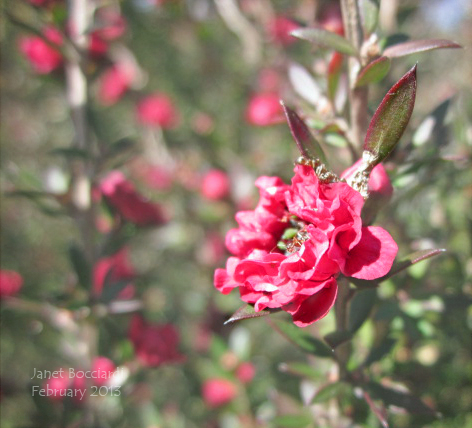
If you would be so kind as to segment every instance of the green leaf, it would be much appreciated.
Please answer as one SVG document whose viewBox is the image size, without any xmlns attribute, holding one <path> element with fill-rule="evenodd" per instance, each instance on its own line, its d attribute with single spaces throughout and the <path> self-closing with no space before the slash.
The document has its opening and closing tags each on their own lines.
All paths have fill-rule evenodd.
<svg viewBox="0 0 472 428">
<path fill-rule="evenodd" d="M 390 337 L 385 337 L 380 344 L 376 347 L 372 348 L 363 365 L 364 366 L 368 366 L 374 362 L 381 360 L 384 356 L 388 354 L 396 343 L 397 339 Z"/>
<path fill-rule="evenodd" d="M 282 106 L 292 135 L 302 156 L 311 159 L 319 159 L 326 165 L 327 160 L 321 147 L 317 140 L 313 136 L 304 122 L 295 111 L 285 105 L 285 102 L 281 101 Z"/>
<path fill-rule="evenodd" d="M 403 392 L 388 388 L 376 382 L 369 382 L 367 385 L 367 389 L 373 397 L 383 401 L 385 405 L 399 407 L 405 409 L 408 413 L 427 415 L 437 417 L 438 413 L 427 405 L 419 398 L 409 393 Z"/>
<path fill-rule="evenodd" d="M 321 388 L 318 391 L 314 397 L 312 404 L 322 403 L 340 395 L 345 393 L 351 389 L 351 387 L 349 384 L 342 382 L 334 382 L 336 383 L 331 383 Z"/>
<path fill-rule="evenodd" d="M 313 367 L 305 363 L 292 362 L 290 363 L 281 363 L 279 366 L 279 371 L 297 376 L 304 378 L 315 379 L 319 379 L 320 373 Z"/>
<path fill-rule="evenodd" d="M 268 315 L 279 311 L 281 310 L 275 309 L 266 309 L 256 312 L 253 305 L 246 304 L 240 308 L 224 323 L 225 325 L 233 323 L 241 320 L 260 317 Z"/>
<path fill-rule="evenodd" d="M 341 344 L 348 341 L 352 339 L 353 335 L 350 331 L 335 331 L 324 336 L 324 340 L 330 345 L 332 349 L 334 349 Z"/>
<path fill-rule="evenodd" d="M 103 290 L 99 298 L 99 302 L 105 304 L 109 303 L 117 298 L 120 292 L 130 283 L 130 279 L 126 279 L 110 283 L 106 280 L 109 278 L 105 278 L 104 287 L 103 285 Z"/>
<path fill-rule="evenodd" d="M 67 159 L 88 159 L 91 157 L 89 153 L 85 150 L 76 148 L 58 148 L 51 150 L 49 153 L 50 155 L 61 156 Z"/>
<path fill-rule="evenodd" d="M 339 52 L 334 52 L 329 62 L 328 66 L 327 79 L 328 83 L 327 86 L 328 91 L 328 95 L 331 101 L 335 101 L 336 92 L 338 87 L 339 79 L 341 74 L 343 62 L 343 57 Z"/>
<path fill-rule="evenodd" d="M 69 248 L 69 257 L 72 265 L 79 281 L 80 285 L 88 290 L 90 289 L 91 279 L 91 268 L 82 250 L 77 245 L 73 244 Z"/>
<path fill-rule="evenodd" d="M 280 428 L 303 428 L 309 426 L 313 423 L 313 419 L 310 415 L 305 415 L 285 414 L 287 415 L 278 416 L 272 420 L 273 426 Z"/>
<path fill-rule="evenodd" d="M 421 250 L 410 254 L 403 258 L 399 261 L 394 263 L 391 269 L 387 275 L 381 278 L 383 280 L 391 277 L 413 265 L 422 261 L 430 258 L 440 254 L 446 251 L 445 249 L 431 249 L 429 250 Z"/>
<path fill-rule="evenodd" d="M 357 88 L 368 84 L 377 82 L 381 80 L 385 77 L 388 72 L 390 68 L 391 62 L 390 58 L 383 56 L 374 60 L 365 66 L 359 73 L 354 86 Z"/>
<path fill-rule="evenodd" d="M 279 320 L 271 322 L 275 329 L 290 341 L 306 352 L 321 357 L 334 357 L 333 351 L 320 340 L 313 337 L 302 329 L 291 323 Z"/>
<path fill-rule="evenodd" d="M 375 158 L 374 165 L 385 159 L 395 147 L 403 133 L 408 123 L 412 113 L 415 101 L 416 93 L 416 64 L 412 69 L 407 72 L 388 92 L 377 109 L 370 123 L 365 140 L 364 146 L 364 150 L 370 152 Z"/>
<path fill-rule="evenodd" d="M 416 40 L 410 41 L 403 43 L 396 44 L 385 49 L 382 55 L 392 58 L 405 56 L 413 54 L 437 49 L 452 48 L 462 48 L 462 46 L 452 41 L 444 39 L 429 39 L 425 40 Z"/>
<path fill-rule="evenodd" d="M 359 329 L 367 318 L 368 318 L 375 303 L 377 294 L 375 289 L 368 289 L 366 290 L 358 291 L 354 296 L 350 304 L 348 326 L 349 331 L 353 334 Z"/>
<path fill-rule="evenodd" d="M 375 31 L 378 23 L 379 7 L 379 0 L 363 0 L 362 2 L 363 20 L 363 24 L 364 30 L 367 36 Z"/>
<path fill-rule="evenodd" d="M 308 41 L 324 47 L 332 49 L 344 54 L 354 56 L 358 55 L 356 48 L 345 38 L 335 33 L 319 28 L 300 28 L 290 32 L 291 35 L 300 39 Z"/>
</svg>

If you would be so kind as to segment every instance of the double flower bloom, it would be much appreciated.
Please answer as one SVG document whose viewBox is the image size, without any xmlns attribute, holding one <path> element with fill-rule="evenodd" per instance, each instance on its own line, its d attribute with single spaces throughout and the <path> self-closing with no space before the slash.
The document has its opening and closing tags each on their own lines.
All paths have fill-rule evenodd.
<svg viewBox="0 0 472 428">
<path fill-rule="evenodd" d="M 287 185 L 278 177 L 261 177 L 255 182 L 260 191 L 260 200 L 255 210 L 237 212 L 236 217 L 239 227 L 229 231 L 226 237 L 226 247 L 235 256 L 229 258 L 225 269 L 216 269 L 214 281 L 216 288 L 225 295 L 235 288 L 239 288 L 242 301 L 252 304 L 257 312 L 267 308 L 279 308 L 291 314 L 296 326 L 304 327 L 324 317 L 333 306 L 337 293 L 337 277 L 341 274 L 348 277 L 370 280 L 381 277 L 389 272 L 398 250 L 397 245 L 389 233 L 380 227 L 362 226 L 361 211 L 364 205 L 364 197 L 345 182 L 324 183 L 319 180 L 313 168 L 307 165 L 296 165 L 291 185 Z M 371 174 L 376 174 L 376 169 L 384 167 L 378 165 Z"/>
</svg>

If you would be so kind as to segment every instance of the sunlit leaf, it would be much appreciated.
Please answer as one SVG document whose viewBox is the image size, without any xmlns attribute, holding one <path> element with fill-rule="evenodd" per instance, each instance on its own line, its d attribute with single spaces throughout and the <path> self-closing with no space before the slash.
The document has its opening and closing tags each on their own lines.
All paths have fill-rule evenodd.
<svg viewBox="0 0 472 428">
<path fill-rule="evenodd" d="M 310 103 L 315 106 L 319 103 L 322 93 L 320 88 L 311 74 L 302 66 L 296 63 L 289 64 L 288 73 L 289 79 L 296 93 Z"/>
<path fill-rule="evenodd" d="M 357 56 L 357 50 L 347 39 L 335 33 L 319 28 L 300 28 L 289 33 L 293 36 L 316 44 L 328 48 L 335 50 L 346 55 Z"/>
<path fill-rule="evenodd" d="M 404 56 L 436 49 L 453 48 L 462 48 L 462 46 L 452 41 L 444 39 L 429 39 L 425 40 L 415 40 L 397 44 L 389 47 L 383 52 L 383 55 L 391 58 Z"/>
<path fill-rule="evenodd" d="M 282 428 L 304 428 L 311 425 L 313 422 L 313 418 L 308 415 L 304 415 L 288 414 L 286 415 L 278 416 L 272 420 L 273 425 Z"/>
<path fill-rule="evenodd" d="M 315 368 L 305 363 L 295 362 L 289 363 L 281 363 L 279 366 L 279 370 L 284 373 L 290 373 L 290 374 L 304 378 L 312 378 L 319 379 L 320 374 Z"/>
<path fill-rule="evenodd" d="M 342 382 L 334 382 L 336 383 L 331 383 L 319 389 L 312 401 L 313 404 L 321 403 L 329 400 L 340 395 L 345 393 L 351 389 L 350 385 L 346 383 Z"/>
<path fill-rule="evenodd" d="M 326 158 L 319 144 L 315 139 L 304 122 L 295 111 L 285 105 L 284 101 L 281 101 L 282 106 L 292 135 L 302 156 L 313 159 L 319 158 L 326 165 Z"/>
<path fill-rule="evenodd" d="M 229 324 L 246 319 L 255 318 L 265 316 L 275 312 L 277 312 L 280 310 L 266 309 L 262 310 L 258 312 L 256 312 L 253 305 L 246 304 L 237 310 L 224 324 Z"/>
<path fill-rule="evenodd" d="M 348 328 L 351 333 L 355 333 L 362 325 L 369 316 L 372 309 L 375 303 L 377 294 L 375 289 L 368 289 L 366 290 L 358 291 L 351 300 L 349 312 Z"/>
<path fill-rule="evenodd" d="M 413 414 L 419 414 L 437 417 L 437 412 L 428 406 L 419 398 L 410 393 L 398 391 L 384 386 L 375 382 L 369 382 L 367 385 L 367 390 L 372 396 L 374 398 L 382 400 L 387 406 L 392 406 L 399 407 Z"/>
<path fill-rule="evenodd" d="M 395 275 L 401 271 L 415 264 L 440 254 L 446 251 L 445 249 L 432 249 L 430 250 L 421 250 L 408 255 L 404 258 L 399 261 L 394 263 L 391 269 L 388 274 L 381 279 L 386 279 Z"/>
<path fill-rule="evenodd" d="M 333 357 L 334 355 L 331 349 L 325 345 L 322 341 L 313 337 L 304 330 L 291 323 L 279 320 L 278 320 L 271 323 L 277 331 L 278 331 L 289 340 L 306 352 L 321 357 Z"/>
<path fill-rule="evenodd" d="M 391 61 L 388 57 L 383 56 L 374 60 L 368 64 L 360 71 L 355 83 L 355 87 L 360 87 L 368 84 L 377 82 L 383 79 L 386 75 L 390 69 Z"/>
<path fill-rule="evenodd" d="M 414 106 L 416 94 L 416 64 L 412 69 L 407 72 L 388 92 L 377 109 L 370 123 L 365 140 L 364 146 L 364 150 L 370 152 L 376 159 L 375 163 L 379 163 L 388 156 L 398 142 L 404 131 L 410 119 Z"/>
<path fill-rule="evenodd" d="M 366 35 L 369 35 L 374 32 L 376 28 L 378 23 L 379 7 L 379 0 L 362 0 L 363 21 L 363 25 Z"/>
</svg>

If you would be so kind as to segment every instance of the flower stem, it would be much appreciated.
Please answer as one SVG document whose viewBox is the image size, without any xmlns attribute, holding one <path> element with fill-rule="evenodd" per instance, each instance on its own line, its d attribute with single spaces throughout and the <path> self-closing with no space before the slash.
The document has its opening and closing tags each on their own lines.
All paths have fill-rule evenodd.
<svg viewBox="0 0 472 428">
<path fill-rule="evenodd" d="M 336 332 L 343 332 L 348 331 L 348 307 L 352 294 L 348 281 L 344 279 L 338 279 L 338 293 L 335 304 Z M 340 378 L 343 379 L 347 377 L 347 364 L 351 355 L 352 349 L 352 345 L 350 341 L 340 345 L 335 350 L 336 360 L 338 361 Z"/>
<path fill-rule="evenodd" d="M 341 4 L 345 35 L 350 42 L 355 46 L 358 52 L 358 57 L 350 57 L 348 62 L 349 70 L 350 94 L 349 92 L 350 106 L 350 112 L 351 138 L 356 148 L 361 149 L 363 141 L 367 128 L 367 105 L 368 87 L 354 88 L 354 83 L 361 68 L 364 64 L 361 55 L 361 50 L 364 39 L 360 16 L 359 5 L 359 0 L 341 0 Z"/>
</svg>

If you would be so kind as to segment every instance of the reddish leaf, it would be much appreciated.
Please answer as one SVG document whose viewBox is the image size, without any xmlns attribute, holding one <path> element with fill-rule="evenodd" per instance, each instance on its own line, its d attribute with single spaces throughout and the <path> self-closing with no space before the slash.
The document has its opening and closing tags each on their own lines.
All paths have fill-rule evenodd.
<svg viewBox="0 0 472 428">
<path fill-rule="evenodd" d="M 229 324 L 238 321 L 246 319 L 255 318 L 265 316 L 280 310 L 271 310 L 267 309 L 256 312 L 252 305 L 247 304 L 238 309 L 224 324 Z"/>
<path fill-rule="evenodd" d="M 391 60 L 387 56 L 383 56 L 374 60 L 368 64 L 360 71 L 355 83 L 355 87 L 360 87 L 366 85 L 370 83 L 374 83 L 380 81 L 388 72 L 390 68 Z"/>
<path fill-rule="evenodd" d="M 347 39 L 335 33 L 319 28 L 300 28 L 289 33 L 293 36 L 319 45 L 328 48 L 335 50 L 341 53 L 353 56 L 357 56 L 357 50 Z"/>
<path fill-rule="evenodd" d="M 319 144 L 312 135 L 307 126 L 294 110 L 286 106 L 282 100 L 281 104 L 285 113 L 287 121 L 294 139 L 300 152 L 304 157 L 314 159 L 318 158 L 324 163 L 326 164 L 326 158 Z"/>
<path fill-rule="evenodd" d="M 343 55 L 338 52 L 334 52 L 329 62 L 327 78 L 328 78 L 328 95 L 331 100 L 334 100 L 342 68 L 343 60 Z"/>
<path fill-rule="evenodd" d="M 436 49 L 451 48 L 462 48 L 462 46 L 452 41 L 444 39 L 430 39 L 426 40 L 416 40 L 398 44 L 388 47 L 383 53 L 383 55 L 391 58 L 404 56 Z"/>
<path fill-rule="evenodd" d="M 363 391 L 363 396 L 370 408 L 381 423 L 383 428 L 389 428 L 389 424 L 388 424 L 386 412 L 385 408 L 377 406 L 373 401 L 368 393 L 369 392 Z"/>
<path fill-rule="evenodd" d="M 388 92 L 377 109 L 370 123 L 365 140 L 364 150 L 370 152 L 375 158 L 375 164 L 379 163 L 388 156 L 398 142 L 404 131 L 408 123 L 412 113 L 415 101 L 416 93 L 416 64 L 412 69 L 407 72 Z"/>
</svg>

